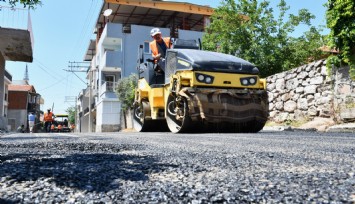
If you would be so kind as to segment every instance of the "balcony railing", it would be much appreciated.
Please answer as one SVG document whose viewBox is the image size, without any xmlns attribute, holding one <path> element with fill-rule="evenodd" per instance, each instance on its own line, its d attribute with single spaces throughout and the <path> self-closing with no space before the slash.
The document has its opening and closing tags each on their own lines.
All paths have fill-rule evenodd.
<svg viewBox="0 0 355 204">
<path fill-rule="evenodd" d="M 100 95 L 101 95 L 108 92 L 110 93 L 114 93 L 115 91 L 115 87 L 117 86 L 117 82 L 112 82 L 106 81 L 105 83 L 101 85 L 100 91 Z"/>
<path fill-rule="evenodd" d="M 0 27 L 7 28 L 11 28 L 25 30 L 31 30 L 31 20 L 29 12 L 30 11 L 26 8 L 14 8 L 0 5 Z"/>
</svg>

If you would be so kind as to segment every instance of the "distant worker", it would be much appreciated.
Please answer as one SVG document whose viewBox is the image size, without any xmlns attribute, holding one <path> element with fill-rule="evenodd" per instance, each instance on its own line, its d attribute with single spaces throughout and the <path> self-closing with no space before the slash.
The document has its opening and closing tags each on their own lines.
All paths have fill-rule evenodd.
<svg viewBox="0 0 355 204">
<path fill-rule="evenodd" d="M 44 115 L 45 129 L 46 132 L 50 132 L 50 128 L 53 121 L 53 116 L 54 116 L 52 112 L 51 113 L 51 109 L 47 109 L 47 111 Z"/>
<path fill-rule="evenodd" d="M 57 127 L 58 131 L 58 132 L 62 132 L 62 125 L 60 124 L 59 123 Z"/>
<path fill-rule="evenodd" d="M 71 127 L 70 128 L 73 133 L 75 130 L 75 124 L 71 124 Z"/>
<path fill-rule="evenodd" d="M 22 133 L 26 132 L 25 131 L 24 125 L 23 124 L 21 125 L 17 128 L 17 132 Z"/>
<path fill-rule="evenodd" d="M 31 134 L 33 132 L 33 128 L 35 124 L 35 115 L 31 112 L 28 116 L 28 120 L 29 130 Z"/>
<path fill-rule="evenodd" d="M 52 124 L 51 123 L 50 132 L 54 132 L 55 130 L 55 126 L 56 125 Z"/>
<path fill-rule="evenodd" d="M 170 48 L 170 37 L 164 37 L 163 39 L 161 32 L 159 28 L 153 28 L 150 33 L 152 38 L 154 39 L 151 43 L 150 41 L 150 46 L 152 53 L 152 58 L 153 56 L 154 60 L 159 61 L 160 58 L 165 58 L 166 52 L 166 50 Z"/>
<path fill-rule="evenodd" d="M 64 127 L 68 127 L 68 120 L 66 119 L 64 119 L 63 124 Z"/>
</svg>

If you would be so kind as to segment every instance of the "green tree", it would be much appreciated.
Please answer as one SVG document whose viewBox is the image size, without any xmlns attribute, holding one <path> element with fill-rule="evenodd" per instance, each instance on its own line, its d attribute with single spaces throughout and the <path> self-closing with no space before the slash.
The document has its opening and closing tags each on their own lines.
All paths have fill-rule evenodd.
<svg viewBox="0 0 355 204">
<path fill-rule="evenodd" d="M 350 75 L 353 80 L 355 80 L 355 17 L 355 0 L 328 0 L 327 7 L 326 17 L 327 21 L 327 26 L 330 30 L 329 41 L 328 46 L 339 50 L 340 54 L 336 56 L 330 56 L 328 59 L 328 68 L 333 64 L 338 65 L 342 62 L 344 62 L 350 66 Z"/>
<path fill-rule="evenodd" d="M 71 124 L 75 124 L 75 122 L 76 110 L 74 106 L 70 106 L 72 107 L 68 107 L 66 110 L 66 111 L 68 115 L 68 122 Z"/>
<path fill-rule="evenodd" d="M 203 38 L 203 43 L 204 49 L 216 51 L 236 55 L 255 64 L 259 68 L 262 75 L 266 76 L 296 67 L 306 62 L 310 59 L 318 58 L 321 52 L 317 49 L 323 45 L 322 39 L 324 39 L 314 27 L 310 27 L 309 31 L 298 38 L 289 36 L 299 24 L 304 24 L 311 26 L 310 20 L 315 17 L 305 9 L 300 9 L 297 15 L 291 14 L 286 17 L 286 14 L 289 8 L 286 4 L 285 0 L 280 0 L 278 6 L 279 12 L 279 16 L 275 19 L 273 10 L 270 6 L 268 1 L 248 0 L 239 0 L 237 4 L 234 0 L 225 0 L 220 7 L 216 8 L 211 18 L 211 24 L 207 29 L 207 31 Z"/>
<path fill-rule="evenodd" d="M 41 5 L 41 0 L 8 0 L 7 2 L 12 6 L 14 7 L 15 6 L 19 3 L 23 5 L 24 7 L 35 8 L 36 5 Z M 6 0 L 0 0 L 1 1 L 6 2 Z"/>
<path fill-rule="evenodd" d="M 132 74 L 128 77 L 122 78 L 118 83 L 116 89 L 115 89 L 118 96 L 119 101 L 120 101 L 122 106 L 122 110 L 125 111 L 131 108 L 133 104 L 135 95 L 135 90 L 137 86 L 137 84 L 138 78 L 136 74 Z"/>
</svg>

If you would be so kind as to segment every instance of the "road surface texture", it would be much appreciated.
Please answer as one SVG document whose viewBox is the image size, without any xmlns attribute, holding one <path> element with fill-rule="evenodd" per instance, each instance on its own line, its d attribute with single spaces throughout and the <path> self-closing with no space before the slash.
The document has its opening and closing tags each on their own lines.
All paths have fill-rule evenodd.
<svg viewBox="0 0 355 204">
<path fill-rule="evenodd" d="M 9 134 L 0 136 L 0 203 L 189 203 L 193 204 L 204 203 L 355 203 L 355 133 L 325 133 L 293 131 L 283 131 L 281 132 L 261 132 L 257 134 L 208 134 L 130 133 L 74 134 L 61 133 L 45 134 Z"/>
</svg>

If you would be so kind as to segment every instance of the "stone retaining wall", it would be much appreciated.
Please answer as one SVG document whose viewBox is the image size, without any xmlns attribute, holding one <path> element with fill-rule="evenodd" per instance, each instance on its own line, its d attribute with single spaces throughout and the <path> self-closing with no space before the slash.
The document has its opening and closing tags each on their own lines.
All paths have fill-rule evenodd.
<svg viewBox="0 0 355 204">
<path fill-rule="evenodd" d="M 344 122 L 355 120 L 355 81 L 352 81 L 349 76 L 348 67 L 344 67 L 332 70 L 334 71 L 329 77 L 326 66 L 326 60 L 319 60 L 303 66 L 267 77 L 267 88 L 269 96 L 269 110 L 270 114 L 269 118 L 271 121 L 280 122 L 309 119 L 316 117 L 331 117 Z"/>
</svg>

